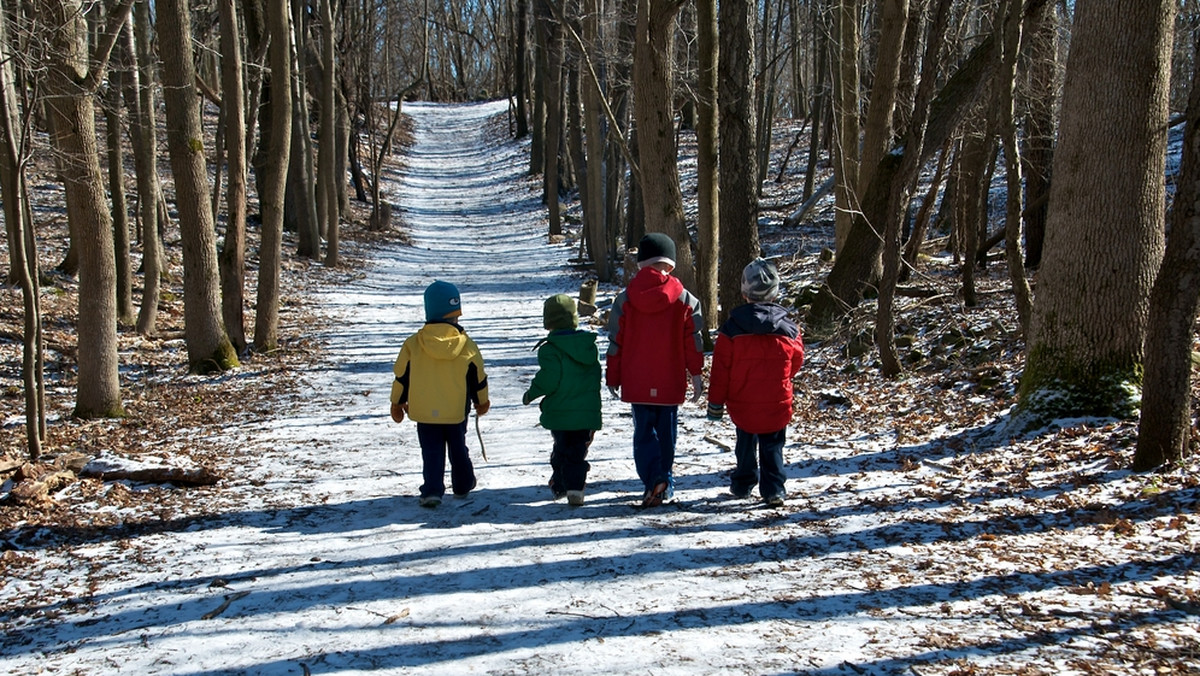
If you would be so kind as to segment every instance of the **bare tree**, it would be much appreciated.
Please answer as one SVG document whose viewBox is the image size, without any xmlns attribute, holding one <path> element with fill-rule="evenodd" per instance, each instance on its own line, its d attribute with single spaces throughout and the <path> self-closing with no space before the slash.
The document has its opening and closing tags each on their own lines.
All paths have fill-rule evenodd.
<svg viewBox="0 0 1200 676">
<path fill-rule="evenodd" d="M 54 148 L 60 153 L 68 216 L 74 235 L 79 264 L 80 286 L 77 330 L 79 371 L 75 415 L 86 418 L 115 416 L 123 414 L 119 384 L 116 328 L 114 251 L 111 214 L 107 203 L 97 141 L 94 98 L 121 25 L 133 1 L 126 0 L 112 9 L 94 54 L 88 51 L 88 27 L 78 0 L 39 0 L 37 6 L 49 41 L 46 86 Z"/>
<path fill-rule="evenodd" d="M 672 62 L 674 51 L 674 24 L 683 0 L 639 0 L 633 65 L 635 106 L 638 134 L 638 158 L 646 232 L 663 232 L 675 240 L 677 247 L 676 274 L 687 289 L 695 289 L 695 268 L 691 247 L 691 240 L 685 223 L 677 160 L 678 156 L 674 118 L 674 80 Z"/>
<path fill-rule="evenodd" d="M 720 308 L 711 308 L 708 314 L 719 315 L 718 325 L 722 324 L 731 310 L 742 303 L 740 280 L 743 267 L 759 254 L 758 217 L 759 170 L 758 165 L 754 75 L 755 71 L 754 44 L 755 11 L 753 3 L 725 2 L 719 6 L 719 52 L 718 65 L 721 112 L 719 125 L 720 227 L 721 259 L 718 273 Z"/>
<path fill-rule="evenodd" d="M 15 65 L 17 54 L 9 37 L 7 12 L 0 11 L 0 190 L 11 254 L 11 273 L 21 287 L 24 314 L 23 333 L 22 382 L 24 390 L 27 454 L 33 462 L 39 458 L 46 433 L 46 419 L 44 397 L 44 359 L 39 294 L 39 272 L 37 252 L 29 206 L 26 166 L 31 154 L 28 100 L 24 108 L 24 116 L 15 84 Z"/>
<path fill-rule="evenodd" d="M 281 292 L 280 285 L 281 251 L 283 225 L 284 191 L 291 146 L 292 109 L 291 104 L 291 57 L 288 0 L 266 0 L 266 33 L 269 38 L 268 61 L 271 74 L 270 81 L 271 114 L 270 123 L 270 145 L 266 152 L 274 160 L 266 164 L 262 171 L 259 188 L 259 194 L 262 217 L 260 248 L 260 257 L 254 342 L 255 349 L 262 352 L 274 350 L 278 345 L 278 327 Z"/>
<path fill-rule="evenodd" d="M 194 92 L 195 75 L 191 43 L 191 19 L 187 0 L 156 0 L 157 23 L 161 44 L 176 47 L 161 50 L 168 151 L 176 190 L 183 255 L 184 279 L 184 316 L 189 368 L 196 373 L 223 371 L 238 365 L 237 355 L 225 331 L 221 316 L 215 230 L 212 212 L 208 207 L 210 193 L 203 151 L 199 101 Z"/>
<path fill-rule="evenodd" d="M 1193 327 L 1200 304 L 1200 68 L 1194 68 L 1186 116 L 1187 120 L 1181 162 L 1181 174 L 1177 183 L 1164 259 L 1156 277 L 1150 298 L 1148 329 L 1145 344 L 1144 378 L 1137 448 L 1133 465 L 1136 471 L 1144 471 L 1184 458 L 1191 446 L 1192 410 L 1191 384 Z M 1195 43 L 1195 53 L 1200 56 L 1200 40 Z"/>
<path fill-rule="evenodd" d="M 224 239 L 220 253 L 219 266 L 222 314 L 225 330 L 234 349 L 239 353 L 245 350 L 247 343 L 244 325 L 245 285 L 245 264 L 247 197 L 247 156 L 245 110 L 245 91 L 243 77 L 242 41 L 235 0 L 219 0 L 222 100 L 222 117 L 224 125 L 224 140 L 227 150 L 228 175 L 226 197 L 227 211 Z"/>
</svg>

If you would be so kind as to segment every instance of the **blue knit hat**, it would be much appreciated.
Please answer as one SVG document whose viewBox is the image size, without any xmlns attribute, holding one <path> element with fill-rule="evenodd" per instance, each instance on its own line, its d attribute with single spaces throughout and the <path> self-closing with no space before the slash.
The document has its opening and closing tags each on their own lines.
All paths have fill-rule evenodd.
<svg viewBox="0 0 1200 676">
<path fill-rule="evenodd" d="M 424 293 L 425 321 L 455 318 L 461 315 L 461 303 L 459 291 L 455 285 L 444 281 L 435 281 L 427 287 Z"/>
</svg>

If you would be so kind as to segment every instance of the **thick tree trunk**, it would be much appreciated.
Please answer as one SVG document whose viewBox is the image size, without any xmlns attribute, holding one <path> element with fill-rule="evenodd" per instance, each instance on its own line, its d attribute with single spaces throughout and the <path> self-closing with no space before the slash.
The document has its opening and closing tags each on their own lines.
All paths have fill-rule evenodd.
<svg viewBox="0 0 1200 676">
<path fill-rule="evenodd" d="M 1145 344 L 1144 377 L 1138 440 L 1133 466 L 1136 471 L 1145 471 L 1183 458 L 1189 451 L 1193 427 L 1193 405 L 1191 393 L 1193 327 L 1200 304 L 1200 69 L 1194 69 L 1186 115 L 1187 119 L 1181 162 L 1181 174 L 1177 184 L 1165 254 L 1150 297 L 1148 329 Z M 1195 55 L 1200 56 L 1200 43 L 1196 43 Z"/>
<path fill-rule="evenodd" d="M 116 287 L 112 222 L 99 161 L 93 97 L 88 68 L 92 65 L 87 49 L 87 27 L 80 3 L 71 0 L 42 0 L 39 6 L 48 25 L 54 27 L 48 38 L 51 44 L 46 82 L 48 108 L 51 118 L 52 142 L 63 158 L 59 168 L 63 177 L 68 218 L 75 236 L 75 246 L 78 256 L 80 283 L 77 330 L 78 342 L 78 384 L 75 415 L 86 418 L 123 415 L 119 383 L 115 305 Z"/>
<path fill-rule="evenodd" d="M 1026 368 L 1022 378 L 1019 405 L 1026 425 L 1036 426 L 1061 415 L 1127 416 L 1136 413 L 1136 394 L 1146 332 L 1150 289 L 1164 249 L 1164 182 L 1171 44 L 1175 6 L 1171 0 L 1079 0 L 1075 5 L 1075 21 L 1066 74 L 1043 261 L 1028 343 Z"/>
<path fill-rule="evenodd" d="M 754 30 L 755 18 L 753 3 L 725 2 L 719 6 L 719 97 L 721 108 L 719 137 L 720 215 L 720 234 L 721 252 L 718 276 L 720 307 L 708 309 L 709 314 L 719 316 L 716 325 L 720 325 L 734 308 L 743 303 L 740 280 L 743 268 L 759 254 L 758 227 L 758 182 L 756 117 L 754 108 L 755 96 Z"/>
<path fill-rule="evenodd" d="M 678 171 L 673 99 L 674 83 L 671 58 L 674 53 L 674 22 L 680 7 L 678 0 L 639 0 L 636 39 L 634 49 L 634 67 L 635 113 L 638 131 L 638 160 L 646 232 L 663 232 L 675 241 L 677 249 L 675 274 L 688 290 L 695 290 L 695 269 L 690 237 L 686 225 Z"/>
<path fill-rule="evenodd" d="M 212 211 L 208 208 L 210 195 L 202 143 L 203 135 L 200 118 L 199 101 L 194 92 L 195 73 L 192 59 L 190 14 L 187 0 L 157 0 L 157 24 L 161 44 L 178 45 L 178 49 L 163 50 L 163 82 L 168 151 L 176 189 L 184 267 L 184 318 L 189 367 L 195 373 L 223 371 L 238 365 L 237 356 L 227 335 L 221 317 L 215 233 Z"/>
</svg>

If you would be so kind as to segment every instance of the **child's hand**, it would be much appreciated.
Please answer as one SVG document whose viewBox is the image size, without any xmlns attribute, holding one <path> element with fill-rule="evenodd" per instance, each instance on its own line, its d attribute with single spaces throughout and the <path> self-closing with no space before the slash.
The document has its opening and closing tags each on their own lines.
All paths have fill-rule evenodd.
<svg viewBox="0 0 1200 676">
<path fill-rule="evenodd" d="M 722 420 L 725 406 L 712 403 L 709 403 L 707 407 L 707 419 L 714 422 Z"/>
<path fill-rule="evenodd" d="M 609 386 L 608 389 L 611 396 L 615 399 L 620 399 L 620 390 L 619 386 Z"/>
<path fill-rule="evenodd" d="M 480 402 L 475 404 L 476 411 L 479 416 L 485 415 L 490 409 L 490 401 Z"/>
<path fill-rule="evenodd" d="M 407 406 L 406 404 L 399 404 L 393 403 L 390 410 L 393 421 L 397 423 L 402 423 L 405 417 Z"/>
<path fill-rule="evenodd" d="M 532 400 L 532 399 L 527 391 L 522 396 L 522 405 L 528 405 Z"/>
<path fill-rule="evenodd" d="M 695 403 L 700 403 L 704 396 L 704 390 L 703 377 L 698 374 L 692 376 L 692 384 L 694 392 L 691 402 Z"/>
</svg>

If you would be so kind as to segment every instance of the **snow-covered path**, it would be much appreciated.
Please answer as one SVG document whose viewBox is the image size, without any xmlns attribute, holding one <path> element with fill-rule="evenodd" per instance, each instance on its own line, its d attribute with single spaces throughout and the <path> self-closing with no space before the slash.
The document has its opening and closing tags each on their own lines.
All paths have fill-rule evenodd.
<svg viewBox="0 0 1200 676">
<path fill-rule="evenodd" d="M 0 644 L 0 672 L 108 674 L 600 673 L 948 673 L 959 661 L 1012 667 L 1033 658 L 1043 668 L 1090 652 L 1095 624 L 1079 614 L 1015 620 L 1005 610 L 1051 606 L 1084 580 L 1115 580 L 1140 590 L 1188 565 L 1186 557 L 1162 562 L 1093 557 L 1094 540 L 1085 533 L 1050 553 L 1036 524 L 998 530 L 989 520 L 1007 512 L 1006 498 L 939 498 L 924 487 L 964 482 L 949 465 L 913 466 L 909 455 L 943 459 L 961 439 L 906 446 L 888 435 L 822 442 L 822 429 L 792 430 L 788 451 L 791 496 L 785 509 L 769 509 L 725 495 L 732 455 L 704 437 L 732 438 L 731 428 L 706 422 L 698 405 L 682 408 L 676 502 L 651 511 L 633 508 L 641 495 L 630 452 L 628 407 L 605 398 L 605 426 L 593 443 L 587 503 L 578 509 L 549 499 L 549 434 L 537 426 L 537 409 L 519 402 L 535 370 L 542 300 L 552 293 L 577 291 L 568 245 L 546 243 L 543 207 L 527 187 L 525 147 L 481 132 L 505 107 L 505 102 L 459 106 L 408 104 L 417 130 L 407 169 L 393 195 L 414 243 L 382 250 L 361 280 L 324 292 L 320 302 L 336 320 L 326 332 L 328 368 L 307 375 L 308 390 L 288 400 L 284 416 L 231 431 L 244 447 L 244 474 L 223 490 L 237 507 L 215 518 L 165 524 L 153 533 L 77 547 L 56 566 L 54 551 L 32 552 L 58 580 L 10 581 L 4 594 L 30 593 L 40 584 L 78 585 L 88 605 L 51 604 L 13 622 L 19 630 Z M 393 424 L 387 414 L 392 362 L 403 338 L 421 326 L 423 288 L 435 278 L 456 282 L 463 295 L 463 324 L 480 345 L 488 367 L 493 406 L 481 424 L 490 462 L 483 462 L 472 434 L 479 486 L 467 499 L 448 498 L 436 511 L 417 506 L 420 456 L 413 423 Z M 1068 595 L 1070 607 L 1104 615 L 1103 598 Z M 961 562 L 996 556 L 993 572 L 978 576 Z M 1061 655 L 1040 659 L 1044 646 L 1056 646 Z"/>
</svg>

